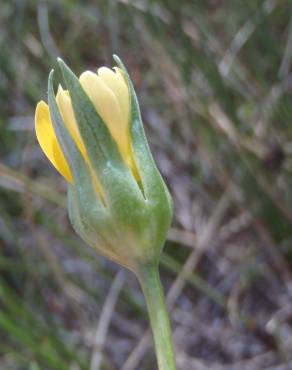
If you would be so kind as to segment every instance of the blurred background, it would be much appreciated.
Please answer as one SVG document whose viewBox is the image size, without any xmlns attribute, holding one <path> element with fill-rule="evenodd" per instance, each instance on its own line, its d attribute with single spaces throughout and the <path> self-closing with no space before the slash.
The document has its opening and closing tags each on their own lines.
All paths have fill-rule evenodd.
<svg viewBox="0 0 292 370">
<path fill-rule="evenodd" d="M 140 101 L 145 127 L 154 156 L 174 198 L 175 216 L 161 261 L 161 272 L 171 316 L 179 370 L 292 370 L 292 230 L 292 4 L 290 0 L 198 0 L 127 0 L 73 1 L 1 0 L 0 11 L 0 370 L 155 370 L 156 365 L 143 298 L 135 277 L 130 273 L 99 256 L 77 237 L 69 224 L 66 207 L 66 184 L 45 158 L 36 141 L 34 129 L 34 108 L 39 99 L 46 99 L 47 79 L 50 68 L 56 68 L 56 57 L 61 56 L 77 74 L 102 65 L 113 66 L 112 54 L 116 53 L 122 58 L 131 74 Z M 56 80 L 62 78 L 57 70 Z"/>
</svg>

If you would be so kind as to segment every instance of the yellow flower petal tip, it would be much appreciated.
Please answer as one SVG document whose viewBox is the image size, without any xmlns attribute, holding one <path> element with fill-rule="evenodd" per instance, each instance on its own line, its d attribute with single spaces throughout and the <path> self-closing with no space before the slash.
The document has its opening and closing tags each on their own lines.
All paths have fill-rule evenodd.
<svg viewBox="0 0 292 370">
<path fill-rule="evenodd" d="M 66 160 L 59 144 L 51 121 L 49 109 L 48 105 L 44 101 L 40 101 L 37 105 L 35 113 L 35 124 L 36 136 L 39 143 L 44 153 L 53 165 L 57 170 L 68 182 L 72 183 L 72 175 L 70 169 Z"/>
</svg>

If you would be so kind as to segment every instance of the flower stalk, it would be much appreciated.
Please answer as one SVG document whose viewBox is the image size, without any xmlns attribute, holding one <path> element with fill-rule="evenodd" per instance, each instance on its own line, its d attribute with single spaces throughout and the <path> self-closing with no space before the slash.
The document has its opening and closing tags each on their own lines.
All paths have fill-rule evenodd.
<svg viewBox="0 0 292 370">
<path fill-rule="evenodd" d="M 148 265 L 150 266 L 141 267 L 137 275 L 145 298 L 149 315 L 153 335 L 159 370 L 176 370 L 176 365 L 170 324 L 168 311 L 165 303 L 164 294 L 160 279 L 158 266 L 154 265 Z"/>
</svg>

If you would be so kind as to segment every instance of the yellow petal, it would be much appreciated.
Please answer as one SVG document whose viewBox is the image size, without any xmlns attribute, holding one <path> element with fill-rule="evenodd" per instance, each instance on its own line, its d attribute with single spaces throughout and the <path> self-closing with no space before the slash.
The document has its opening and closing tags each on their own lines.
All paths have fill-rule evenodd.
<svg viewBox="0 0 292 370">
<path fill-rule="evenodd" d="M 89 71 L 85 71 L 80 77 L 80 82 L 85 91 L 90 98 L 99 114 L 108 127 L 119 148 L 121 153 L 124 158 L 128 155 L 128 142 L 127 133 L 123 124 L 122 115 L 118 101 L 116 96 L 100 77 Z"/>
<path fill-rule="evenodd" d="M 113 70 L 106 67 L 102 67 L 98 69 L 98 74 L 105 84 L 109 87 L 116 97 L 122 114 L 122 124 L 125 130 L 128 130 L 129 122 L 130 101 L 128 87 L 123 76 L 118 68 L 115 68 L 115 73 Z"/>
<path fill-rule="evenodd" d="M 59 109 L 65 124 L 72 138 L 75 142 L 86 162 L 89 167 L 93 179 L 94 185 L 97 191 L 104 200 L 104 193 L 101 185 L 99 181 L 95 175 L 88 156 L 79 131 L 77 123 L 75 119 L 74 113 L 70 96 L 68 91 L 63 89 L 60 84 L 57 93 L 56 99 Z"/>
<path fill-rule="evenodd" d="M 87 154 L 79 132 L 78 126 L 76 122 L 72 105 L 69 93 L 63 89 L 60 84 L 58 90 L 56 97 L 57 104 L 65 124 L 71 136 L 75 142 L 78 148 L 85 159 L 88 160 Z"/>
<path fill-rule="evenodd" d="M 72 182 L 72 175 L 70 169 L 62 151 L 57 139 L 51 120 L 48 106 L 43 100 L 37 104 L 35 115 L 35 126 L 37 139 L 43 151 L 48 158 L 61 175 L 65 177 L 68 182 Z"/>
</svg>

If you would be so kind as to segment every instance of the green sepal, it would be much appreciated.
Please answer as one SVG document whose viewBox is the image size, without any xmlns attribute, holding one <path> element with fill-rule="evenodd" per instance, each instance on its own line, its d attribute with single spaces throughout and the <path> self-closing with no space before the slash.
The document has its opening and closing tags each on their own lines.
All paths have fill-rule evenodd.
<svg viewBox="0 0 292 370">
<path fill-rule="evenodd" d="M 94 197 L 99 207 L 102 208 L 102 204 L 99 196 L 93 186 L 92 176 L 88 167 L 84 159 L 71 136 L 63 120 L 60 112 L 58 108 L 53 88 L 53 76 L 54 72 L 53 69 L 50 73 L 48 81 L 48 98 L 49 108 L 53 126 L 63 153 L 70 168 L 73 178 L 73 183 L 79 193 L 79 196 L 82 203 L 90 203 L 90 199 Z"/>
<path fill-rule="evenodd" d="M 145 133 L 143 125 L 138 101 L 132 81 L 126 68 L 120 58 L 114 54 L 113 58 L 122 70 L 129 88 L 131 105 L 130 128 L 132 145 L 134 150 L 135 158 L 142 181 L 146 198 L 152 199 L 156 197 L 161 191 L 169 194 L 165 184 L 158 169 L 151 153 Z"/>
<path fill-rule="evenodd" d="M 108 128 L 96 110 L 92 102 L 83 89 L 78 79 L 66 64 L 59 58 L 59 64 L 69 91 L 76 120 L 80 133 L 92 166 L 103 188 L 105 195 L 105 202 L 111 206 L 116 208 L 116 212 L 121 214 L 121 218 L 125 216 L 125 209 L 130 207 L 134 210 L 138 208 L 143 200 L 143 195 L 129 168 L 124 162 L 118 148 L 116 143 L 112 137 Z M 135 216 L 132 212 L 130 216 Z"/>
<path fill-rule="evenodd" d="M 126 166 L 123 161 L 116 144 L 111 135 L 107 126 L 96 110 L 93 104 L 81 85 L 79 80 L 63 60 L 59 58 L 58 61 L 60 67 L 70 95 L 77 124 L 84 144 L 91 161 L 98 171 L 103 171 L 103 169 L 107 167 L 109 161 L 112 166 L 118 167 L 121 170 L 127 170 Z"/>
<path fill-rule="evenodd" d="M 124 257 L 122 253 L 114 247 L 116 244 L 116 238 L 115 234 L 118 230 L 116 229 L 109 211 L 106 208 L 102 211 L 97 205 L 94 198 L 90 199 L 90 204 L 83 203 L 76 188 L 69 185 L 67 198 L 68 200 L 68 212 L 70 221 L 75 231 L 87 244 L 95 249 L 105 257 L 131 269 L 132 265 L 130 260 Z"/>
<path fill-rule="evenodd" d="M 153 207 L 152 211 L 155 216 L 149 222 L 149 227 L 153 229 L 153 233 L 162 241 L 165 240 L 166 234 L 171 223 L 173 208 L 172 199 L 165 183 L 160 173 L 152 156 L 144 130 L 138 101 L 133 84 L 125 66 L 118 56 L 114 55 L 113 58 L 122 70 L 129 88 L 131 105 L 130 130 L 131 139 L 135 160 L 141 180 L 142 185 L 145 197 L 149 202 L 149 207 Z"/>
</svg>

